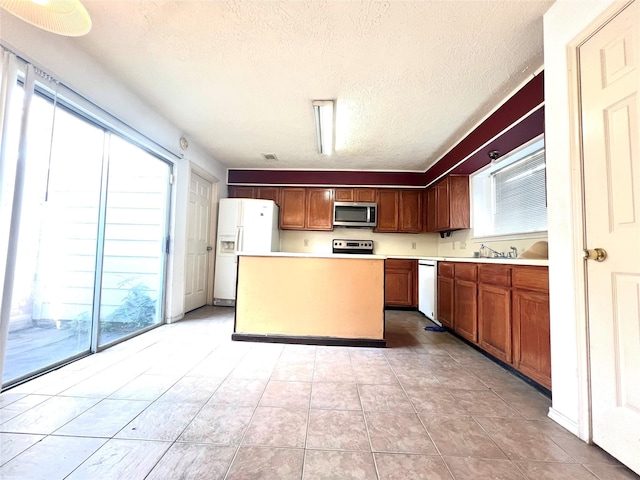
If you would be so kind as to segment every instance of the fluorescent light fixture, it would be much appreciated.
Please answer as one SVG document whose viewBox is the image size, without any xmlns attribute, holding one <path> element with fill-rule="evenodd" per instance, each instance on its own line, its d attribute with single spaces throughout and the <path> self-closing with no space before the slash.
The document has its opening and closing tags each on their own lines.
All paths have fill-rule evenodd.
<svg viewBox="0 0 640 480">
<path fill-rule="evenodd" d="M 312 103 L 314 108 L 318 149 L 319 154 L 328 155 L 333 153 L 334 139 L 334 130 L 333 126 L 334 114 L 334 100 L 314 100 Z"/>
<path fill-rule="evenodd" d="M 86 34 L 90 31 L 92 24 L 91 19 L 86 9 L 79 0 L 0 0 L 0 7 L 11 14 L 32 25 L 49 32 L 65 36 L 81 36 Z"/>
</svg>

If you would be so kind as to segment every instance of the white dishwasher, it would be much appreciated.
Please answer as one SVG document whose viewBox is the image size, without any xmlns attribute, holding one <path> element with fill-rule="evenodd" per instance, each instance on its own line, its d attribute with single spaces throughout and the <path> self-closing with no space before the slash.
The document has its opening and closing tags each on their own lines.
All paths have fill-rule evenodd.
<svg viewBox="0 0 640 480">
<path fill-rule="evenodd" d="M 418 310 L 441 327 L 441 323 L 437 319 L 435 314 L 436 310 L 437 287 L 436 276 L 437 261 L 433 260 L 419 260 L 418 265 Z"/>
</svg>

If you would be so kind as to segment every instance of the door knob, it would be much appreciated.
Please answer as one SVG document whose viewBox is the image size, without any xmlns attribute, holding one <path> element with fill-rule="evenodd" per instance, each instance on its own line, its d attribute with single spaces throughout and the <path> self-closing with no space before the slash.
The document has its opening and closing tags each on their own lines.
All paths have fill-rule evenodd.
<svg viewBox="0 0 640 480">
<path fill-rule="evenodd" d="M 211 246 L 207 246 L 206 249 L 207 251 L 211 251 L 212 249 L 212 247 Z"/>
<path fill-rule="evenodd" d="M 583 258 L 587 260 L 594 260 L 598 262 L 603 262 L 607 257 L 607 253 L 605 249 L 599 248 L 593 249 L 587 249 L 583 250 Z"/>
</svg>

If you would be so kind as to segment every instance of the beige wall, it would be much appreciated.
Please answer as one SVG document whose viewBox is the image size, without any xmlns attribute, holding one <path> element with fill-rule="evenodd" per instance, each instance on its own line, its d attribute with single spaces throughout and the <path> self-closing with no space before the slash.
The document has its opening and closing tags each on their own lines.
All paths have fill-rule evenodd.
<svg viewBox="0 0 640 480">
<path fill-rule="evenodd" d="M 438 256 L 438 234 L 406 234 L 384 233 L 373 233 L 371 229 L 343 228 L 337 228 L 332 231 L 325 232 L 305 231 L 291 231 L 285 230 L 281 231 L 281 251 L 300 253 L 332 253 L 332 239 L 351 239 L 374 240 L 375 254 L 386 255 L 405 255 L 428 256 Z M 415 250 L 411 247 L 415 241 Z M 308 245 L 304 246 L 307 239 Z"/>
<path fill-rule="evenodd" d="M 511 246 L 515 246 L 520 254 L 534 243 L 541 240 L 547 240 L 546 235 L 540 236 L 533 238 L 521 238 L 510 240 L 477 240 L 473 239 L 473 229 L 468 229 L 452 232 L 450 237 L 445 237 L 444 239 L 438 238 L 438 246 L 437 255 L 443 257 L 468 257 L 473 256 L 473 251 L 479 251 L 480 247 L 483 243 L 491 248 L 500 252 L 509 252 Z"/>
</svg>

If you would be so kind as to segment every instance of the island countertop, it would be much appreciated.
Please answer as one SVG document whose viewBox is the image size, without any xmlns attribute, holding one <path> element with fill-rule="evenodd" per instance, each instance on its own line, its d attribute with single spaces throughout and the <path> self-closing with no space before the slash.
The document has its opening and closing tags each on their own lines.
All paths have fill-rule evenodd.
<svg viewBox="0 0 640 480">
<path fill-rule="evenodd" d="M 243 252 L 239 252 L 238 255 L 283 257 L 302 258 L 348 258 L 355 259 L 359 258 L 366 259 L 399 259 L 443 261 L 450 262 L 485 263 L 502 264 L 524 265 L 539 266 L 548 266 L 549 262 L 548 259 L 498 258 L 472 257 L 456 257 L 426 256 L 404 255 L 363 254 L 343 254 L 321 253 L 279 252 L 267 252 L 261 253 Z"/>
</svg>

